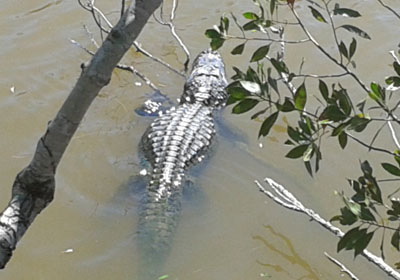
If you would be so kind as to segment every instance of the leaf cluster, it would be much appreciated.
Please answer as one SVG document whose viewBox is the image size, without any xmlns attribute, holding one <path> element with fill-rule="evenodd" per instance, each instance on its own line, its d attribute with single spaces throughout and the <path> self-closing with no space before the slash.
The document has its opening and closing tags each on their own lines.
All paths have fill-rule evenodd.
<svg viewBox="0 0 400 280">
<path fill-rule="evenodd" d="M 226 87 L 229 95 L 227 104 L 232 106 L 232 113 L 236 114 L 251 113 L 251 119 L 261 120 L 258 137 L 265 137 L 269 135 L 273 126 L 284 114 L 290 114 L 290 120 L 294 120 L 287 128 L 287 139 L 284 144 L 290 147 L 285 158 L 301 160 L 310 176 L 319 170 L 322 157 L 322 140 L 327 137 L 335 137 L 341 149 L 346 149 L 350 139 L 372 150 L 389 154 L 394 157 L 396 164 L 382 163 L 383 169 L 393 176 L 400 177 L 400 152 L 374 146 L 375 141 L 385 126 L 391 121 L 400 124 L 394 112 L 400 103 L 400 99 L 392 93 L 400 88 L 400 63 L 396 60 L 392 65 L 395 73 L 385 78 L 386 87 L 373 81 L 368 88 L 349 67 L 356 69 L 358 42 L 356 38 L 371 40 L 370 34 L 350 22 L 336 26 L 335 19 L 341 17 L 341 21 L 361 17 L 360 12 L 328 1 L 307 1 L 314 4 L 308 6 L 312 18 L 330 28 L 336 52 L 332 54 L 322 47 L 310 34 L 299 19 L 291 25 L 286 25 L 277 19 L 278 9 L 285 6 L 280 2 L 272 0 L 252 0 L 258 8 L 258 12 L 249 11 L 242 14 L 243 24 L 233 13 L 230 20 L 224 15 L 220 20 L 220 25 L 206 31 L 206 36 L 211 39 L 210 44 L 213 49 L 218 49 L 228 40 L 241 40 L 231 51 L 231 55 L 242 55 L 249 41 L 256 40 L 262 43 L 250 52 L 249 65 L 245 71 L 233 66 L 232 82 Z M 341 239 L 338 245 L 338 250 L 353 250 L 356 257 L 368 246 L 377 230 L 391 231 L 391 244 L 398 250 L 400 237 L 399 229 L 400 200 L 391 197 L 391 206 L 386 205 L 377 179 L 372 174 L 372 167 L 366 160 L 360 164 L 363 175 L 356 180 L 348 180 L 355 194 L 349 198 L 341 194 L 344 205 L 340 210 L 340 214 L 331 219 L 347 226 L 354 226 Z M 288 64 L 284 56 L 285 41 L 284 36 L 285 30 L 293 25 L 302 27 L 306 36 L 313 42 L 315 47 L 324 53 L 335 65 L 344 70 L 343 75 L 337 75 L 338 79 L 332 83 L 333 75 L 308 75 L 302 73 L 304 60 L 297 70 Z M 354 93 L 359 94 L 354 88 L 346 89 L 340 81 L 341 77 L 351 77 L 366 95 L 360 100 L 355 100 Z M 381 128 L 375 132 L 370 143 L 366 143 L 357 136 L 370 134 L 371 123 L 382 123 L 382 114 L 387 116 Z M 228 33 L 231 19 L 242 35 L 238 36 Z M 354 37 L 349 41 L 340 38 L 343 32 L 350 32 Z M 311 88 L 308 79 L 318 78 L 318 87 Z M 293 1 L 287 1 L 290 9 L 294 12 Z M 310 99 L 318 101 L 319 105 L 311 104 Z M 265 40 L 255 37 L 259 33 Z"/>
</svg>

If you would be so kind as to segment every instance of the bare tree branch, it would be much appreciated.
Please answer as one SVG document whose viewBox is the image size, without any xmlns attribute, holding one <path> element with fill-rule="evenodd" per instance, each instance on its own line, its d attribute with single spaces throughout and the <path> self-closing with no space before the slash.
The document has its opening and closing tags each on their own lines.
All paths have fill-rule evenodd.
<svg viewBox="0 0 400 280">
<path fill-rule="evenodd" d="M 329 253 L 324 252 L 324 254 L 328 259 L 341 268 L 341 271 L 349 275 L 349 277 L 353 280 L 359 280 L 359 278 L 354 275 L 349 269 L 340 262 L 328 254 Z"/>
<path fill-rule="evenodd" d="M 288 209 L 305 214 L 328 230 L 335 235 L 340 238 L 345 234 L 338 228 L 334 226 L 329 222 L 322 218 L 319 214 L 315 213 L 312 209 L 306 208 L 295 196 L 282 186 L 277 183 L 273 180 L 269 178 L 265 178 L 264 181 L 267 182 L 272 190 L 272 192 L 268 190 L 256 180 L 255 183 L 258 186 L 259 190 L 265 194 L 275 202 L 280 205 Z M 396 271 L 391 267 L 387 264 L 386 264 L 382 258 L 376 256 L 367 250 L 365 250 L 360 254 L 369 261 L 373 263 L 393 279 L 400 280 L 400 273 Z"/>
<path fill-rule="evenodd" d="M 158 19 L 154 14 L 154 17 L 159 24 L 163 25 L 168 26 L 171 32 L 171 33 L 185 53 L 186 55 L 186 60 L 184 64 L 185 70 L 186 71 L 187 71 L 190 60 L 190 53 L 188 49 L 178 34 L 177 34 L 175 26 L 173 22 L 175 18 L 175 14 L 178 6 L 178 0 L 173 0 L 172 8 L 170 14 L 169 21 L 165 21 L 164 19 L 163 12 L 163 5 L 161 6 L 160 13 L 160 19 Z"/>
<path fill-rule="evenodd" d="M 90 0 L 87 4 L 88 5 L 84 5 L 80 2 L 83 0 L 78 0 L 81 6 L 85 8 L 85 10 L 89 11 L 94 19 L 96 24 L 99 28 L 102 35 L 102 32 L 109 33 L 109 31 L 113 26 L 111 22 L 110 21 L 100 9 L 95 6 L 94 0 Z M 153 55 L 142 47 L 140 43 L 134 40 L 133 45 L 137 51 L 148 57 L 156 62 L 161 64 L 180 76 L 184 78 L 186 78 L 186 76 L 182 73 L 174 68 L 169 64 L 161 59 Z M 105 28 L 98 19 L 98 17 L 102 19 L 107 25 Z"/>
<path fill-rule="evenodd" d="M 397 12 L 392 8 L 381 0 L 377 0 L 380 4 L 391 12 L 399 19 L 400 19 L 400 14 Z"/>
<path fill-rule="evenodd" d="M 136 41 L 135 40 L 133 44 L 137 51 L 143 54 L 153 60 L 161 64 L 175 73 L 184 78 L 186 78 L 185 74 L 184 74 L 181 72 L 172 67 L 171 65 L 157 57 L 156 57 L 142 47 L 140 43 Z"/>
<path fill-rule="evenodd" d="M 155 91 L 159 91 L 158 87 L 146 76 L 139 71 L 131 65 L 127 65 L 119 63 L 120 64 L 117 64 L 116 68 L 123 70 L 128 71 L 134 75 L 138 76 L 147 85 Z M 93 56 L 95 53 L 92 51 L 88 49 L 78 42 L 76 40 L 70 39 L 70 42 L 75 45 L 82 49 L 89 54 Z M 94 38 L 90 36 L 90 38 L 93 44 L 98 47 L 98 45 Z M 91 34 L 87 29 L 86 29 L 89 34 Z M 161 92 L 159 94 L 163 95 Z"/>
<path fill-rule="evenodd" d="M 88 64 L 82 66 L 82 72 L 76 84 L 54 119 L 50 122 L 44 135 L 39 139 L 35 153 L 30 164 L 17 175 L 12 188 L 12 196 L 7 207 L 0 215 L 0 267 L 4 268 L 17 244 L 38 214 L 52 201 L 55 188 L 55 175 L 56 169 L 70 141 L 89 107 L 101 89 L 109 83 L 113 70 L 141 31 L 151 15 L 161 5 L 161 0 L 148 0 L 146 1 L 132 1 L 126 11 Z"/>
</svg>

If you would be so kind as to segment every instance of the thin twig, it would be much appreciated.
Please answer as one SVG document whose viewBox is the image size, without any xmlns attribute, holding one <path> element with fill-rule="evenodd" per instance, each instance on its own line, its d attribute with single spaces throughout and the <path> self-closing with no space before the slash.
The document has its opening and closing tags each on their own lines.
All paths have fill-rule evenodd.
<svg viewBox="0 0 400 280">
<path fill-rule="evenodd" d="M 185 71 L 187 71 L 190 60 L 190 53 L 183 41 L 177 33 L 176 28 L 173 22 L 175 18 L 175 14 L 178 6 L 178 0 L 173 0 L 172 8 L 170 14 L 169 21 L 165 21 L 163 15 L 163 6 L 161 7 L 160 12 L 160 19 L 159 19 L 154 15 L 156 14 L 153 15 L 155 19 L 159 24 L 163 25 L 168 26 L 170 30 L 172 35 L 176 40 L 180 46 L 183 50 L 186 56 L 186 60 L 184 63 Z"/>
<path fill-rule="evenodd" d="M 122 0 L 121 5 L 121 18 L 125 10 L 125 0 Z"/>
<path fill-rule="evenodd" d="M 400 19 L 400 14 L 398 13 L 392 8 L 381 0 L 377 0 L 381 5 L 390 11 L 399 19 Z"/>
<path fill-rule="evenodd" d="M 301 20 L 294 8 L 291 8 L 291 10 L 303 31 L 306 35 L 311 41 L 324 55 L 338 66 L 340 67 L 352 77 L 360 86 L 368 95 L 370 92 L 369 88 L 365 85 L 363 81 L 345 65 L 336 59 L 328 52 L 324 49 L 312 35 Z M 387 108 L 381 102 L 377 102 L 380 107 L 386 112 L 387 112 L 390 116 L 396 123 L 400 124 L 400 120 L 392 113 L 392 111 Z"/>
<path fill-rule="evenodd" d="M 155 91 L 159 91 L 159 90 L 156 85 L 152 83 L 150 79 L 148 78 L 143 74 L 137 70 L 132 66 L 130 66 L 123 64 L 119 64 L 118 63 L 117 68 L 128 71 L 142 79 L 145 83 L 147 85 Z M 159 93 L 162 95 L 163 95 L 161 92 Z"/>
<path fill-rule="evenodd" d="M 139 42 L 135 41 L 133 44 L 137 51 L 141 53 L 151 59 L 157 62 L 166 67 L 175 73 L 184 78 L 186 78 L 185 74 L 184 74 L 181 72 L 172 67 L 171 65 L 157 57 L 153 55 L 149 52 L 143 48 Z"/>
<path fill-rule="evenodd" d="M 383 148 L 375 147 L 374 147 L 370 145 L 365 143 L 356 137 L 349 133 L 350 132 L 345 131 L 346 135 L 358 143 L 367 148 L 370 150 L 382 152 L 390 155 L 395 156 L 396 154 L 390 151 Z"/>
<path fill-rule="evenodd" d="M 94 0 L 92 0 L 85 5 L 80 1 L 82 0 L 78 0 L 79 4 L 86 10 L 90 12 L 95 20 L 96 25 L 97 25 L 102 32 L 109 33 L 109 29 L 113 27 L 112 23 L 111 23 L 103 12 L 95 6 Z M 139 52 L 151 59 L 161 64 L 169 69 L 175 73 L 185 78 L 186 78 L 184 74 L 174 68 L 169 64 L 161 59 L 156 57 L 142 47 L 139 42 L 135 41 L 134 41 L 133 45 L 136 49 Z M 107 24 L 107 28 L 101 25 L 101 23 L 97 17 L 97 16 L 101 18 Z"/>
<path fill-rule="evenodd" d="M 340 61 L 340 63 L 343 63 L 343 56 L 340 50 L 339 43 L 338 39 L 334 22 L 328 6 L 328 3 L 325 1 L 323 1 L 327 13 L 330 21 L 330 24 L 334 38 L 338 53 L 339 53 Z"/>
<path fill-rule="evenodd" d="M 124 65 L 126 64 L 122 64 L 118 63 L 116 67 L 119 69 L 131 72 L 132 74 L 136 75 L 144 81 L 146 85 L 147 85 L 151 88 L 156 91 L 159 91 L 158 87 L 153 83 L 152 84 L 151 80 L 132 66 Z M 95 53 L 92 51 L 91 51 L 75 40 L 71 39 L 70 38 L 70 42 L 75 45 L 82 49 L 89 54 L 93 56 Z M 95 40 L 94 42 L 96 44 L 97 44 Z"/>
<path fill-rule="evenodd" d="M 258 187 L 260 191 L 264 193 L 274 201 L 280 205 L 291 210 L 305 214 L 335 235 L 340 238 L 344 236 L 344 232 L 338 228 L 334 226 L 329 222 L 322 218 L 319 214 L 315 213 L 312 209 L 306 208 L 295 196 L 282 186 L 277 183 L 273 180 L 269 178 L 265 178 L 264 181 L 267 182 L 274 193 L 268 190 L 256 180 L 255 183 Z M 376 265 L 388 275 L 394 279 L 400 280 L 400 273 L 396 271 L 386 263 L 385 263 L 383 259 L 373 254 L 366 249 L 360 254 L 365 258 Z M 284 203 L 280 202 L 284 201 Z"/>
<path fill-rule="evenodd" d="M 326 252 L 324 252 L 325 256 L 331 261 L 335 264 L 340 267 L 341 271 L 349 275 L 350 278 L 354 280 L 359 280 L 349 269 L 340 262 L 331 256 Z"/>
<path fill-rule="evenodd" d="M 390 130 L 392 138 L 395 144 L 400 151 L 400 145 L 397 138 L 396 133 L 394 130 L 393 125 L 392 127 L 391 121 L 386 122 L 388 123 L 388 126 Z"/>
<path fill-rule="evenodd" d="M 252 41 L 250 40 L 259 41 L 264 41 L 280 43 L 284 42 L 285 43 L 290 44 L 294 44 L 305 43 L 310 41 L 310 39 L 292 40 L 285 40 L 269 38 L 262 38 L 256 37 L 252 38 L 248 38 L 244 36 L 238 36 L 230 35 L 226 35 L 225 38 L 228 39 L 247 40 Z"/>
<path fill-rule="evenodd" d="M 326 74 L 322 75 L 314 74 L 296 74 L 293 78 L 293 79 L 300 78 L 315 78 L 319 79 L 330 78 L 336 78 L 343 77 L 348 75 L 348 73 L 340 73 L 338 74 Z"/>
</svg>

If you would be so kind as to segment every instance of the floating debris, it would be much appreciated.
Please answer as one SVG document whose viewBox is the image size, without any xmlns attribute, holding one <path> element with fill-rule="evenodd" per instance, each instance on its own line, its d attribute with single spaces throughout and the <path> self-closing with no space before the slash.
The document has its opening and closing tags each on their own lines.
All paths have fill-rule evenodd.
<svg viewBox="0 0 400 280">
<path fill-rule="evenodd" d="M 63 251 L 62 252 L 62 253 L 69 254 L 74 252 L 74 249 L 70 248 L 68 249 L 67 249 Z"/>
</svg>

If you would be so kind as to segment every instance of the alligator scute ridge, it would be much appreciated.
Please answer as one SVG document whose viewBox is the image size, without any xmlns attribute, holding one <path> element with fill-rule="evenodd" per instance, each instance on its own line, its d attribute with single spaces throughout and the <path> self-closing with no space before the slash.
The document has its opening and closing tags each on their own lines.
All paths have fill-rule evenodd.
<svg viewBox="0 0 400 280">
<path fill-rule="evenodd" d="M 151 167 L 149 171 L 151 179 L 147 187 L 145 197 L 139 215 L 138 231 L 139 241 L 139 247 L 144 257 L 151 258 L 150 262 L 154 262 L 154 258 L 164 258 L 168 253 L 174 232 L 177 226 L 181 209 L 182 187 L 187 172 L 190 167 L 197 164 L 203 160 L 216 134 L 214 116 L 215 111 L 222 108 L 226 104 L 227 95 L 225 88 L 227 84 L 224 64 L 219 53 L 209 49 L 200 53 L 193 63 L 192 71 L 184 87 L 184 91 L 176 108 L 172 108 L 154 120 L 142 137 L 140 147 Z"/>
</svg>

